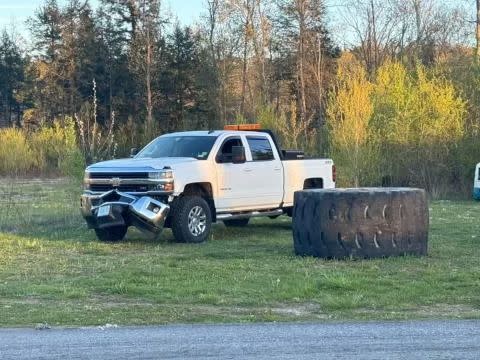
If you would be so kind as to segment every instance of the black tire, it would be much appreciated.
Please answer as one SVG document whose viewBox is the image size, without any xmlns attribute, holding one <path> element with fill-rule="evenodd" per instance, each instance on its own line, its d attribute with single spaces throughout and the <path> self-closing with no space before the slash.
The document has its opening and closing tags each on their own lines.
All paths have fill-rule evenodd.
<svg viewBox="0 0 480 360">
<path fill-rule="evenodd" d="M 427 255 L 428 229 L 428 205 L 425 191 L 419 189 L 399 188 L 372 188 L 368 189 L 345 189 L 311 190 L 296 192 L 293 219 L 293 227 L 294 247 L 296 255 L 308 255 L 326 258 L 369 258 L 393 256 L 406 254 L 419 255 Z"/>
<path fill-rule="evenodd" d="M 248 225 L 250 218 L 243 218 L 245 219 L 241 219 L 223 220 L 223 221 L 226 227 L 244 227 Z"/>
<path fill-rule="evenodd" d="M 293 215 L 293 209 L 295 208 L 291 207 L 288 207 L 283 209 L 284 211 L 284 215 L 285 213 L 288 217 L 292 217 Z"/>
<path fill-rule="evenodd" d="M 127 231 L 127 226 L 113 226 L 111 227 L 99 229 L 95 229 L 95 232 L 97 237 L 100 241 L 111 242 L 121 241 L 124 238 Z"/>
<path fill-rule="evenodd" d="M 211 228 L 212 217 L 210 208 L 206 200 L 199 196 L 185 196 L 178 199 L 178 201 L 175 205 L 171 222 L 173 234 L 177 242 L 192 243 L 199 243 L 203 242 L 208 238 Z M 196 214 L 198 210 L 198 217 Z"/>
</svg>

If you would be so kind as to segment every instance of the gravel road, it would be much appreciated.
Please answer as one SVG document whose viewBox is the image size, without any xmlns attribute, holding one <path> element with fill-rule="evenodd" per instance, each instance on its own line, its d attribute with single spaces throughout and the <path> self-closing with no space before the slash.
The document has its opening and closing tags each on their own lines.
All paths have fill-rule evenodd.
<svg viewBox="0 0 480 360">
<path fill-rule="evenodd" d="M 313 323 L 228 324 L 224 325 L 181 325 L 141 327 L 118 327 L 112 326 L 85 328 L 58 328 L 45 330 L 23 329 L 0 329 L 0 356 L 2 360 L 15 359 L 189 359 L 383 359 L 480 359 L 480 321 L 470 321 L 429 321 L 383 322 Z"/>
</svg>

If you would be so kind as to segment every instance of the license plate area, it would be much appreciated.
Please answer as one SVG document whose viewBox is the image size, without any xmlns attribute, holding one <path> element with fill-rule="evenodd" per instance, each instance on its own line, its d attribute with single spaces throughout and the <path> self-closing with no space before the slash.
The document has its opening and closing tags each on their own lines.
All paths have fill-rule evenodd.
<svg viewBox="0 0 480 360">
<path fill-rule="evenodd" d="M 111 211 L 111 206 L 109 205 L 102 205 L 104 206 L 100 206 L 97 213 L 97 217 L 100 217 L 109 216 L 109 215 Z"/>
</svg>

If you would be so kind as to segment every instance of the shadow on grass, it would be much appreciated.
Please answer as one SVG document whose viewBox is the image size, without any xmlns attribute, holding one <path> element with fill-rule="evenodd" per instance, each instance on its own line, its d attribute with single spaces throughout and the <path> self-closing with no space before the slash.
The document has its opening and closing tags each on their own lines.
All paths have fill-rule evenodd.
<svg viewBox="0 0 480 360">
<path fill-rule="evenodd" d="M 78 200 L 81 192 L 80 186 L 66 179 L 37 180 L 33 179 L 0 179 L 0 229 L 0 233 L 14 235 L 36 240 L 58 241 L 97 242 L 94 231 L 87 228 L 80 212 Z M 291 230 L 291 221 L 285 215 L 275 220 L 266 218 L 252 219 L 249 225 L 243 228 L 226 228 L 222 222 L 213 225 L 212 234 L 209 241 L 225 240 L 230 241 L 243 241 L 247 239 L 265 239 L 289 236 L 288 234 Z M 156 246 L 160 244 L 176 244 L 170 229 L 165 229 L 160 236 L 146 235 L 131 227 L 126 237 L 121 243 L 130 243 L 150 245 Z"/>
<path fill-rule="evenodd" d="M 45 241 L 99 242 L 96 237 L 94 230 L 88 229 L 80 214 L 76 215 L 70 211 L 70 214 L 31 214 L 27 217 L 11 219 L 6 222 L 0 223 L 0 233 Z M 280 236 L 288 236 L 291 231 L 291 220 L 285 217 L 276 220 L 264 219 L 255 219 L 248 226 L 235 228 L 228 228 L 221 222 L 212 225 L 212 232 L 210 238 L 207 242 L 215 241 L 243 241 L 250 239 L 274 238 Z M 120 243 L 128 243 L 152 246 L 165 245 L 180 245 L 199 246 L 194 244 L 180 244 L 176 242 L 170 229 L 164 229 L 161 234 L 154 234 L 144 233 L 131 226 L 126 236 Z M 109 242 L 114 245 L 117 242 Z"/>
</svg>

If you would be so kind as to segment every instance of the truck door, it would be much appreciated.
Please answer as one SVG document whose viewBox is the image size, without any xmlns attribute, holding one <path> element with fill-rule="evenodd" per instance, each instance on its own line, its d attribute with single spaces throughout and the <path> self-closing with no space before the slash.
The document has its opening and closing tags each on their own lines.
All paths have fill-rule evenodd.
<svg viewBox="0 0 480 360">
<path fill-rule="evenodd" d="M 249 163 L 237 164 L 232 164 L 232 146 L 242 146 L 247 147 L 240 136 L 230 136 L 224 140 L 215 158 L 217 171 L 217 176 L 218 196 L 216 200 L 216 207 L 218 212 L 227 211 L 239 211 L 254 208 L 251 204 L 253 195 L 252 194 L 251 174 L 249 168 Z"/>
<path fill-rule="evenodd" d="M 272 141 L 265 136 L 257 135 L 248 136 L 247 134 L 246 139 L 250 149 L 251 157 L 247 164 L 247 170 L 250 177 L 249 182 L 255 205 L 255 208 L 275 208 L 279 206 L 283 199 L 283 184 L 284 184 L 282 163 Z"/>
</svg>

